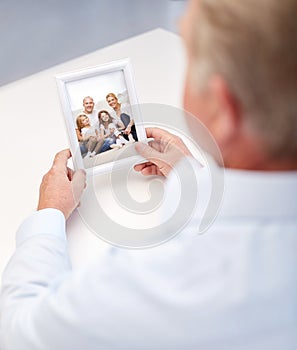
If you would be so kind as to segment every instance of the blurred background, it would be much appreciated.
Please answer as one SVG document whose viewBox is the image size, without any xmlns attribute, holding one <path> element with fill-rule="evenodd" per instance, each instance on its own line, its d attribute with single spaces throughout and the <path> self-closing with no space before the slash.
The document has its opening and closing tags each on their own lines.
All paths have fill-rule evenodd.
<svg viewBox="0 0 297 350">
<path fill-rule="evenodd" d="M 85 1 L 79 0 L 0 0 L 0 41 L 1 49 L 0 86 L 7 84 L 55 65 L 139 34 L 160 27 L 178 34 L 178 20 L 185 8 L 187 0 L 89 0 Z M 155 55 L 161 55 L 157 51 Z"/>
</svg>

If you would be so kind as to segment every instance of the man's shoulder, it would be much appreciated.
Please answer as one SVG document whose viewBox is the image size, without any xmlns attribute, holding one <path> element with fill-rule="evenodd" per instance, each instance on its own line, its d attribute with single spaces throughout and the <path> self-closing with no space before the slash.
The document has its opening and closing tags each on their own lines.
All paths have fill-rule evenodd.
<svg viewBox="0 0 297 350">
<path fill-rule="evenodd" d="M 99 110 L 94 108 L 92 114 L 93 115 L 94 115 L 98 116 Z"/>
</svg>

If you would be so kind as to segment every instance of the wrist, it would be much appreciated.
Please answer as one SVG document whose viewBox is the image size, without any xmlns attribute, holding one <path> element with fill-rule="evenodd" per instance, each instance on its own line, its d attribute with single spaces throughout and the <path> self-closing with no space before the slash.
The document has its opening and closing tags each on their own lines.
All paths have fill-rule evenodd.
<svg viewBox="0 0 297 350">
<path fill-rule="evenodd" d="M 31 237 L 38 235 L 51 235 L 64 240 L 66 239 L 65 224 L 65 217 L 61 211 L 53 208 L 47 208 L 45 209 L 39 210 L 34 213 L 25 219 L 19 228 L 16 235 L 16 239 L 17 245 L 21 244 L 25 240 Z"/>
<path fill-rule="evenodd" d="M 49 201 L 43 201 L 39 203 L 37 207 L 37 211 L 41 211 L 49 209 L 54 210 L 56 210 L 62 213 L 64 217 L 64 218 L 66 221 L 72 212 L 73 211 L 68 210 L 63 206 L 53 201 Z"/>
</svg>

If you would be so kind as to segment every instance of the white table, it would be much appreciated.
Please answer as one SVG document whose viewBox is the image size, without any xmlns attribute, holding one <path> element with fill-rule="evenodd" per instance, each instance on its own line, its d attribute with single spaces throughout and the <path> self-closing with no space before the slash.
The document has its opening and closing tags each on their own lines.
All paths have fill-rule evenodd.
<svg viewBox="0 0 297 350">
<path fill-rule="evenodd" d="M 15 231 L 23 219 L 35 210 L 37 202 L 39 185 L 43 175 L 50 167 L 54 156 L 57 151 L 68 147 L 67 137 L 66 133 L 54 76 L 61 73 L 76 69 L 80 69 L 127 57 L 131 58 L 139 101 L 141 103 L 160 103 L 177 107 L 181 107 L 183 82 L 184 60 L 184 51 L 180 38 L 174 34 L 161 29 L 158 29 L 121 42 L 54 67 L 0 88 L 0 97 L 2 128 L 1 147 L 1 236 L 0 270 L 2 274 L 5 265 L 14 250 L 14 244 Z M 80 265 L 98 255 L 106 244 L 89 231 L 76 211 L 68 222 L 68 232 L 70 251 L 74 266 Z M 131 172 L 131 180 L 139 191 L 146 191 L 149 180 L 138 174 Z M 103 186 L 102 191 L 108 191 L 108 186 Z M 107 210 L 114 210 L 111 203 Z"/>
</svg>

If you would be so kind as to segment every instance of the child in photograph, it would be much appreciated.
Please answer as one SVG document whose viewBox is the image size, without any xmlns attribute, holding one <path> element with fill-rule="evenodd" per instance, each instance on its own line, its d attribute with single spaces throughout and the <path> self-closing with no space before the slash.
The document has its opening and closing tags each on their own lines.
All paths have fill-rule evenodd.
<svg viewBox="0 0 297 350">
<path fill-rule="evenodd" d="M 104 110 L 100 110 L 98 114 L 99 127 L 101 136 L 109 145 L 109 146 L 111 149 L 115 147 L 116 141 L 116 139 L 112 136 L 110 134 L 109 128 L 109 124 L 113 123 L 113 119 L 110 115 L 108 111 Z"/>
<path fill-rule="evenodd" d="M 104 142 L 104 139 L 100 137 L 99 131 L 95 127 L 91 127 L 89 119 L 86 115 L 82 114 L 77 117 L 76 121 L 77 127 L 77 132 L 78 142 L 83 143 L 87 150 L 86 158 L 87 157 L 93 157 L 98 153 L 99 153 L 102 146 Z"/>
<path fill-rule="evenodd" d="M 98 114 L 99 127 L 101 136 L 104 138 L 108 138 L 109 135 L 109 131 L 108 126 L 109 124 L 114 122 L 114 120 L 111 116 L 108 111 L 104 110 L 100 110 Z"/>
<path fill-rule="evenodd" d="M 112 148 L 116 148 L 112 145 L 117 143 L 116 140 L 118 139 L 119 141 L 119 136 L 123 136 L 120 130 L 124 129 L 124 125 L 120 120 L 116 120 L 111 116 L 109 112 L 105 110 L 101 110 L 98 114 L 99 125 L 101 136 L 101 137 L 107 139 L 105 140 L 109 140 L 111 149 Z M 130 143 L 135 142 L 135 141 L 132 134 L 128 134 L 128 142 L 125 138 L 125 143 L 132 142 Z M 110 125 L 114 126 L 111 129 L 116 131 L 111 134 L 110 129 Z M 118 134 L 118 137 L 115 137 L 115 134 Z M 119 146 L 119 142 L 118 141 L 118 146 Z"/>
<path fill-rule="evenodd" d="M 125 126 L 123 122 L 118 118 L 113 116 L 106 110 L 101 110 L 100 112 L 99 110 L 98 117 L 100 130 L 104 130 L 104 134 L 105 136 L 109 134 L 108 125 L 111 123 L 113 123 L 119 131 L 123 132 L 125 130 Z"/>
</svg>

